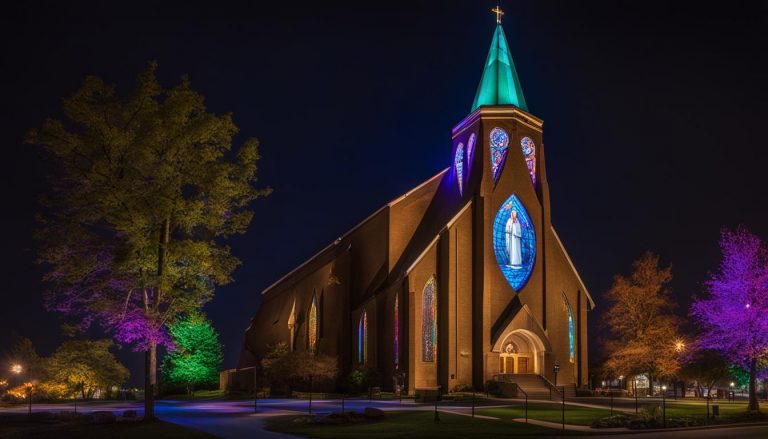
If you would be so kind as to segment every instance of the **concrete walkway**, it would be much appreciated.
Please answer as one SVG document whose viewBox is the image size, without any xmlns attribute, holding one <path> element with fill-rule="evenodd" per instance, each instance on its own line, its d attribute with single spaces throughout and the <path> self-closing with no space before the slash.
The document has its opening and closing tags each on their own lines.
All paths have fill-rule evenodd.
<svg viewBox="0 0 768 439">
<path fill-rule="evenodd" d="M 527 423 L 529 424 L 541 426 L 553 429 L 563 429 L 573 431 L 596 433 L 620 433 L 633 431 L 626 428 L 604 428 L 596 429 L 588 426 L 569 424 L 564 425 L 560 423 L 532 419 L 528 419 Z M 521 423 L 526 423 L 525 418 L 515 418 L 514 421 Z"/>
</svg>

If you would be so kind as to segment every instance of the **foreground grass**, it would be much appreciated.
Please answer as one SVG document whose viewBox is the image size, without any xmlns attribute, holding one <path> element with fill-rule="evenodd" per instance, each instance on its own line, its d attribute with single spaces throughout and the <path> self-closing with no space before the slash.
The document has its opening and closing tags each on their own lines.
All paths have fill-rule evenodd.
<svg viewBox="0 0 768 439">
<path fill-rule="evenodd" d="M 297 416 L 274 417 L 266 420 L 266 429 L 273 431 L 322 439 L 331 438 L 348 439 L 406 439 L 410 438 L 427 439 L 463 439 L 531 437 L 562 435 L 561 431 L 532 425 L 500 420 L 487 420 L 440 412 L 440 423 L 434 423 L 432 411 L 410 411 L 408 412 L 387 412 L 387 416 L 383 421 L 357 424 L 337 425 L 296 423 Z"/>
<path fill-rule="evenodd" d="M 582 425 L 590 426 L 594 420 L 605 417 L 610 415 L 610 409 L 599 409 L 566 405 L 565 416 L 565 424 Z M 558 423 L 562 423 L 562 408 L 561 404 L 555 403 L 536 403 L 528 405 L 528 418 L 533 419 Z M 507 420 L 525 417 L 525 406 L 521 406 L 494 408 L 488 408 L 478 409 L 476 413 L 483 415 L 496 417 Z"/>
<path fill-rule="evenodd" d="M 46 438 L 69 439 L 92 438 L 126 439 L 147 438 L 182 439 L 215 439 L 216 436 L 161 421 L 151 422 L 123 422 L 112 424 L 96 425 L 89 422 L 63 422 L 51 424 L 32 421 L 27 421 L 23 419 L 11 420 L 4 419 L 0 426 L 0 437 L 7 439 L 39 439 Z"/>
</svg>

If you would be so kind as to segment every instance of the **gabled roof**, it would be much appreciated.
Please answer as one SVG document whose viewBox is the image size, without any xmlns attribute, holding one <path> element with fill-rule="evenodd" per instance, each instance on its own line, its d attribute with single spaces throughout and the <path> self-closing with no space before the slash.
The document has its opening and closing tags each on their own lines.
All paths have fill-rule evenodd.
<svg viewBox="0 0 768 439">
<path fill-rule="evenodd" d="M 471 112 L 484 105 L 513 105 L 526 111 L 528 110 L 514 64 L 508 48 L 507 40 L 501 25 L 497 24 L 490 49 L 472 107 Z"/>
</svg>

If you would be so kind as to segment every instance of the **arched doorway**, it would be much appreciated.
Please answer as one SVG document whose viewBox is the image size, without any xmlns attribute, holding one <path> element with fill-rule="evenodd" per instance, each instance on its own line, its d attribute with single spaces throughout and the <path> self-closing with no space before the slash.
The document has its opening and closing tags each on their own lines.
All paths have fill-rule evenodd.
<svg viewBox="0 0 768 439">
<path fill-rule="evenodd" d="M 544 348 L 543 344 L 539 338 L 531 332 L 526 330 L 516 330 L 509 333 L 501 344 L 499 359 L 499 372 L 503 374 L 540 374 L 541 364 L 543 364 Z"/>
</svg>

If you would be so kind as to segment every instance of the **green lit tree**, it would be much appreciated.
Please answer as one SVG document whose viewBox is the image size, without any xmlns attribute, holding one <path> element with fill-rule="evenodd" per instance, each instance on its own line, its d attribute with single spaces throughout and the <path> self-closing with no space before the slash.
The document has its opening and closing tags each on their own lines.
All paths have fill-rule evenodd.
<svg viewBox="0 0 768 439">
<path fill-rule="evenodd" d="M 196 310 L 212 298 L 216 286 L 230 282 L 232 273 L 239 263 L 225 243 L 227 237 L 245 232 L 252 217 L 250 202 L 269 191 L 255 188 L 258 156 L 256 139 L 248 139 L 238 148 L 231 147 L 237 130 L 230 114 L 214 114 L 206 108 L 203 97 L 192 89 L 187 77 L 174 87 L 164 88 L 157 80 L 153 63 L 136 78 L 132 92 L 122 95 L 98 77 L 88 77 L 76 93 L 63 101 L 64 119 L 49 119 L 28 135 L 27 142 L 42 146 L 52 166 L 38 237 L 40 244 L 39 259 L 46 267 L 46 307 L 70 317 L 82 332 L 95 323 L 112 332 L 118 342 L 133 345 L 134 349 L 145 352 L 145 419 L 154 419 L 154 397 L 157 390 L 157 345 L 170 345 L 165 325 L 177 315 Z"/>
<path fill-rule="evenodd" d="M 181 316 L 169 325 L 169 331 L 175 348 L 165 356 L 162 368 L 164 378 L 168 383 L 186 386 L 188 393 L 193 394 L 195 387 L 207 385 L 214 385 L 218 383 L 220 366 L 223 359 L 222 348 L 216 331 L 208 320 L 202 314 L 195 313 Z"/>
</svg>

